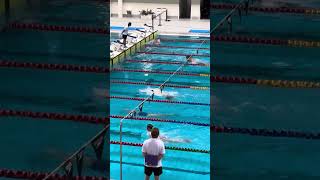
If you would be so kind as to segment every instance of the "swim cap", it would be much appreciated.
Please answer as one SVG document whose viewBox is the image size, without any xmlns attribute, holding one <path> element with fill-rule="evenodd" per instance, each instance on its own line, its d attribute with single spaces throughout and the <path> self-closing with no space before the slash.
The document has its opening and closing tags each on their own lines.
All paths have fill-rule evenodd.
<svg viewBox="0 0 320 180">
<path fill-rule="evenodd" d="M 153 125 L 152 124 L 148 124 L 147 127 L 148 129 L 152 129 L 153 127 Z"/>
</svg>

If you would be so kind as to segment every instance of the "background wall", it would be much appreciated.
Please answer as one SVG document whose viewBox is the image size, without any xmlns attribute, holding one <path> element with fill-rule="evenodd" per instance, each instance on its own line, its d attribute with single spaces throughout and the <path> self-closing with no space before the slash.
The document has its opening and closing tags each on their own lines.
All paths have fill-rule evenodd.
<svg viewBox="0 0 320 180">
<path fill-rule="evenodd" d="M 155 2 L 154 0 L 123 0 L 123 14 L 127 14 L 127 10 L 131 10 L 133 15 L 135 16 L 139 16 L 139 12 L 143 9 L 151 9 L 155 12 L 157 8 L 167 8 L 168 10 L 168 14 L 169 18 L 179 18 L 179 0 L 163 0 Z M 191 15 L 192 19 L 199 19 L 200 17 L 200 0 L 192 0 Z M 118 7 L 118 1 L 116 0 L 111 0 L 110 8 L 112 16 L 117 16 L 119 10 Z"/>
<path fill-rule="evenodd" d="M 200 19 L 200 0 L 192 0 L 191 3 L 191 18 L 194 19 Z"/>
</svg>

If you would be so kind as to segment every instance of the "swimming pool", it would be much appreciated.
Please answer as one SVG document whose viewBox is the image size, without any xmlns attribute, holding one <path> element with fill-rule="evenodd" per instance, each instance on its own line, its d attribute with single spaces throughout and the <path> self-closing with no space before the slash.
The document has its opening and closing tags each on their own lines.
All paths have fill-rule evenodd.
<svg viewBox="0 0 320 180">
<path fill-rule="evenodd" d="M 193 49 L 185 49 L 180 46 L 194 48 L 199 47 L 200 43 L 193 43 L 165 41 L 165 39 L 175 40 L 176 39 L 191 39 L 191 37 L 168 36 L 160 35 L 161 45 L 157 47 L 151 46 L 143 50 L 143 52 L 169 53 L 175 53 L 174 55 L 152 54 L 136 54 L 128 58 L 116 68 L 124 71 L 116 71 L 112 72 L 110 81 L 111 85 L 111 96 L 121 97 L 144 98 L 149 96 L 152 89 L 158 88 L 156 85 L 162 83 L 171 75 L 158 73 L 159 72 L 173 73 L 181 64 L 169 64 L 173 62 L 185 63 L 185 56 L 178 56 L 178 54 L 193 54 L 197 51 Z M 176 75 L 167 83 L 176 87 L 165 87 L 162 93 L 175 97 L 167 101 L 174 102 L 206 103 L 201 105 L 189 104 L 172 104 L 152 102 L 144 104 L 142 118 L 156 118 L 164 120 L 172 120 L 203 123 L 209 124 L 210 117 L 209 110 L 210 82 L 208 77 L 194 76 Z M 151 123 L 160 129 L 160 134 L 164 134 L 170 138 L 191 140 L 191 143 L 176 143 L 178 142 L 164 143 L 168 147 L 179 147 L 206 150 L 210 150 L 210 146 L 209 142 L 210 134 L 209 127 L 198 126 L 187 124 L 178 124 L 166 122 L 154 122 L 131 120 L 124 120 L 123 127 L 123 142 L 142 143 L 146 138 L 146 124 Z M 185 179 L 210 179 L 210 155 L 207 153 L 176 151 L 167 149 L 165 157 L 163 161 L 164 172 L 161 178 L 166 179 L 184 178 Z M 143 160 L 141 152 L 141 147 L 127 146 L 123 146 L 123 179 L 144 179 L 143 166 Z M 126 100 L 115 98 L 110 99 L 111 107 L 111 116 L 116 115 L 126 115 L 133 108 L 138 105 L 138 101 Z M 110 145 L 111 175 L 111 179 L 119 179 L 119 162 L 120 156 L 119 149 L 119 145 Z M 110 139 L 113 141 L 119 141 L 119 118 L 111 118 Z M 209 66 L 190 66 L 183 67 L 183 72 L 199 74 L 203 73 L 208 74 L 210 70 Z M 209 54 L 209 43 L 205 43 L 202 47 L 207 49 L 199 50 L 199 54 Z M 159 90 L 155 90 L 155 100 L 167 100 L 160 94 Z M 209 64 L 209 57 L 195 57 L 205 63 Z M 143 70 L 146 72 L 128 72 L 124 70 Z M 189 87 L 205 87 L 204 90 L 196 90 Z"/>
<path fill-rule="evenodd" d="M 103 117 L 107 116 L 108 101 L 103 94 L 106 90 L 109 77 L 105 74 L 39 70 L 29 69 L 0 67 L 0 76 L 9 78 L 1 78 L 0 97 L 1 101 L 0 106 L 1 110 L 8 109 L 17 111 L 44 112 L 80 115 L 89 115 Z M 1 116 L 0 139 L 2 143 L 0 150 L 0 164 L 1 168 L 41 172 L 50 172 L 82 145 L 102 129 L 101 125 L 83 123 L 68 121 L 56 121 L 45 118 L 36 119 L 12 116 Z M 107 67 L 108 63 L 105 45 L 109 37 L 94 34 L 80 33 L 52 32 L 10 29 L 0 33 L 0 60 L 20 62 L 82 65 Z M 47 2 L 43 1 L 39 4 L 34 4 L 38 10 L 23 12 L 11 19 L 20 23 L 36 23 L 60 25 L 74 25 L 96 27 L 106 27 L 105 18 L 108 13 L 105 5 L 98 2 L 88 1 L 66 1 L 56 0 Z M 96 161 L 94 152 L 86 151 L 86 157 L 84 163 L 85 168 L 83 175 L 96 176 L 106 176 L 107 162 L 108 157 L 104 157 L 103 163 Z"/>
<path fill-rule="evenodd" d="M 214 83 L 212 87 L 213 101 L 215 106 L 213 124 L 238 128 L 251 128 L 277 130 L 292 130 L 304 132 L 318 132 L 319 127 L 317 107 L 319 106 L 319 100 L 318 89 L 280 88 L 255 85 L 240 84 Z M 279 137 L 267 137 L 236 134 L 214 133 L 212 143 L 215 150 L 214 155 L 212 172 L 217 179 L 317 179 L 320 175 L 316 169 L 319 155 L 313 150 L 319 148 L 320 142 L 313 140 Z M 261 79 L 314 81 L 319 82 L 319 65 L 317 53 L 318 48 L 293 47 L 286 46 L 249 44 L 243 43 L 220 42 L 216 41 L 211 44 L 214 48 L 215 60 L 213 64 L 214 75 Z M 248 16 L 242 16 L 243 23 L 234 22 L 234 30 L 232 35 L 243 35 L 253 37 L 287 39 L 294 38 L 306 40 L 319 40 L 318 34 L 311 32 L 320 27 L 318 22 L 319 16 L 294 15 L 250 12 Z M 219 10 L 213 10 L 221 17 L 227 11 Z M 299 26 L 299 24 L 307 21 L 306 26 Z M 294 29 L 290 24 L 297 25 Z M 262 6 L 258 2 L 255 6 Z M 235 15 L 234 19 L 239 18 Z M 217 20 L 211 22 L 217 23 Z"/>
</svg>

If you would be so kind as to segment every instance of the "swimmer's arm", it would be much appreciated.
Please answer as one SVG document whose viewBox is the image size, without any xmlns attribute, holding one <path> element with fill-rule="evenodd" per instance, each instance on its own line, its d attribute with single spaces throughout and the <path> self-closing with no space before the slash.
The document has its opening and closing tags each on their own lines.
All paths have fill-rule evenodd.
<svg viewBox="0 0 320 180">
<path fill-rule="evenodd" d="M 163 141 L 167 141 L 168 138 L 165 136 L 161 136 L 160 134 L 159 138 Z"/>
</svg>

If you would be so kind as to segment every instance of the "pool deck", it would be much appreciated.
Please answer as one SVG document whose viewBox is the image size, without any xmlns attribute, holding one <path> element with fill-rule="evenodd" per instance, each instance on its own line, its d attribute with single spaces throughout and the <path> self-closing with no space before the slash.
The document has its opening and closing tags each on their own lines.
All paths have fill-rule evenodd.
<svg viewBox="0 0 320 180">
<path fill-rule="evenodd" d="M 154 21 L 155 29 L 161 34 L 183 35 L 192 35 L 209 36 L 209 33 L 191 33 L 188 31 L 193 30 L 205 30 L 209 31 L 210 29 L 210 20 L 183 20 L 173 19 L 169 21 L 162 21 L 162 26 L 158 26 L 159 22 L 158 18 Z M 119 18 L 111 17 L 110 19 L 110 23 L 111 27 L 114 26 L 120 26 L 122 27 L 127 26 L 127 22 L 131 22 L 133 27 L 144 27 L 145 22 L 148 26 L 152 24 L 150 19 L 130 18 Z M 119 30 L 112 30 L 111 28 L 111 32 L 119 32 Z"/>
</svg>

